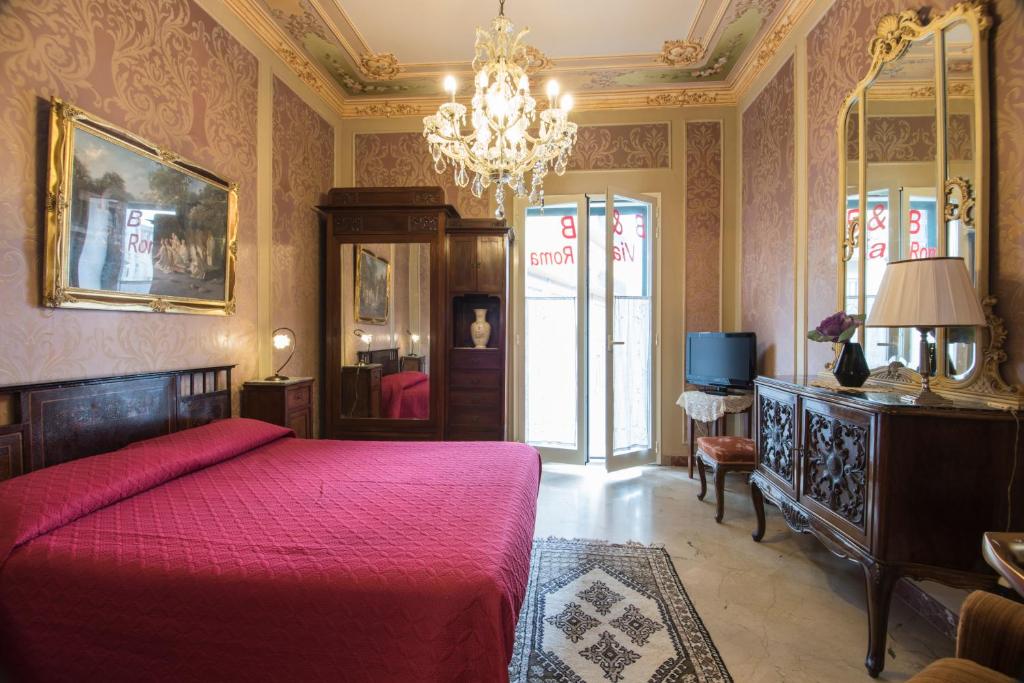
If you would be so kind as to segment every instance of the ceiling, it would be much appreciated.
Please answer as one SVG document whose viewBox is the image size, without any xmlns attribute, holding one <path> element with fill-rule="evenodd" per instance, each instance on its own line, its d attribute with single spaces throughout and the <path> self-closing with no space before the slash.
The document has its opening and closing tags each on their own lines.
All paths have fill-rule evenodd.
<svg viewBox="0 0 1024 683">
<path fill-rule="evenodd" d="M 727 100 L 739 72 L 762 66 L 812 0 L 645 0 L 641 3 L 606 0 L 506 0 L 505 15 L 519 28 L 531 29 L 524 42 L 533 47 L 529 72 L 537 78 L 555 77 L 584 107 L 625 106 L 625 102 L 659 104 L 713 103 Z M 430 110 L 442 96 L 442 76 L 453 72 L 466 89 L 470 81 L 475 28 L 488 26 L 498 12 L 498 0 L 436 0 L 430 3 L 401 0 L 229 0 L 229 5 L 274 48 L 296 72 L 348 115 L 409 114 Z"/>
</svg>

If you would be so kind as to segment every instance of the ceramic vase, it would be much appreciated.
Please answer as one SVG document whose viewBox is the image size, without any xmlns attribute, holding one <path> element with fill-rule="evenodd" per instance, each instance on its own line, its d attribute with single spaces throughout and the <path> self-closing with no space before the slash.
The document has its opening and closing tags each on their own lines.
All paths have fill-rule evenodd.
<svg viewBox="0 0 1024 683">
<path fill-rule="evenodd" d="M 471 324 L 470 329 L 471 338 L 474 344 L 475 349 L 487 348 L 487 343 L 491 333 L 491 326 L 486 320 L 487 309 L 478 308 L 474 309 L 475 317 L 475 321 Z"/>
<path fill-rule="evenodd" d="M 833 369 L 833 374 L 840 385 L 846 387 L 859 387 L 863 385 L 870 375 L 869 369 L 860 343 L 852 342 L 845 342 Z"/>
</svg>

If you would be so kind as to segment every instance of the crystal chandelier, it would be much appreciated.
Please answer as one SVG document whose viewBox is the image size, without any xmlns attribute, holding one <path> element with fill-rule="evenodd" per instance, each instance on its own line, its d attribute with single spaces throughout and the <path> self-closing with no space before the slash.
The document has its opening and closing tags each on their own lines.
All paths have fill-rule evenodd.
<svg viewBox="0 0 1024 683">
<path fill-rule="evenodd" d="M 534 126 L 538 113 L 536 101 L 530 94 L 530 82 L 525 70 L 529 60 L 527 46 L 521 42 L 528 29 L 516 33 L 512 23 L 504 15 L 504 0 L 500 0 L 500 11 L 488 31 L 477 28 L 473 63 L 475 91 L 472 101 L 471 131 L 463 132 L 466 120 L 467 107 L 455 101 L 457 86 L 453 75 L 445 77 L 444 86 L 452 100 L 441 105 L 435 115 L 424 117 L 424 133 L 438 173 L 443 173 L 449 164 L 453 167 L 454 180 L 460 188 L 469 184 L 474 197 L 481 197 L 485 189 L 494 184 L 498 220 L 504 217 L 505 185 L 518 197 L 528 197 L 531 205 L 543 205 L 543 183 L 550 166 L 560 176 L 566 171 L 569 155 L 576 140 L 577 125 L 567 120 L 573 101 L 569 93 L 558 99 L 559 85 L 553 80 L 547 83 L 548 107 L 539 112 L 539 125 Z"/>
</svg>

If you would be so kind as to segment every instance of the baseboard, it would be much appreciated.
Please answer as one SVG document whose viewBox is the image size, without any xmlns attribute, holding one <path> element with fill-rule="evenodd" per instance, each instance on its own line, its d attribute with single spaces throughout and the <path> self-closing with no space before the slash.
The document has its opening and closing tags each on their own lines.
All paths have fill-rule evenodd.
<svg viewBox="0 0 1024 683">
<path fill-rule="evenodd" d="M 959 619 L 959 616 L 913 581 L 905 578 L 896 583 L 894 593 L 915 612 L 940 632 L 951 640 L 955 642 Z"/>
</svg>

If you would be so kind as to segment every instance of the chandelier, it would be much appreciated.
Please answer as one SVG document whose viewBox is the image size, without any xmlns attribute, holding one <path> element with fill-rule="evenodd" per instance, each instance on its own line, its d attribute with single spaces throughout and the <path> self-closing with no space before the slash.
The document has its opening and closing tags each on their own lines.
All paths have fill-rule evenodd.
<svg viewBox="0 0 1024 683">
<path fill-rule="evenodd" d="M 503 218 L 506 186 L 518 197 L 527 197 L 531 205 L 543 205 L 545 176 L 551 167 L 560 176 L 566 171 L 569 156 L 576 139 L 577 125 L 567 120 L 574 101 L 568 93 L 558 99 L 559 87 L 553 79 L 547 83 L 548 107 L 538 112 L 536 100 L 531 96 L 526 67 L 529 62 L 528 47 L 521 42 L 528 29 L 516 33 L 512 23 L 504 15 L 504 0 L 500 0 L 499 15 L 493 20 L 489 32 L 477 27 L 473 64 L 475 92 L 471 101 L 471 130 L 465 131 L 467 107 L 455 101 L 457 85 L 453 75 L 444 78 L 444 88 L 452 100 L 441 105 L 435 114 L 424 118 L 424 134 L 438 173 L 443 173 L 451 164 L 455 182 L 460 188 L 469 185 L 474 196 L 480 198 L 486 189 L 494 185 L 498 220 Z"/>
</svg>

